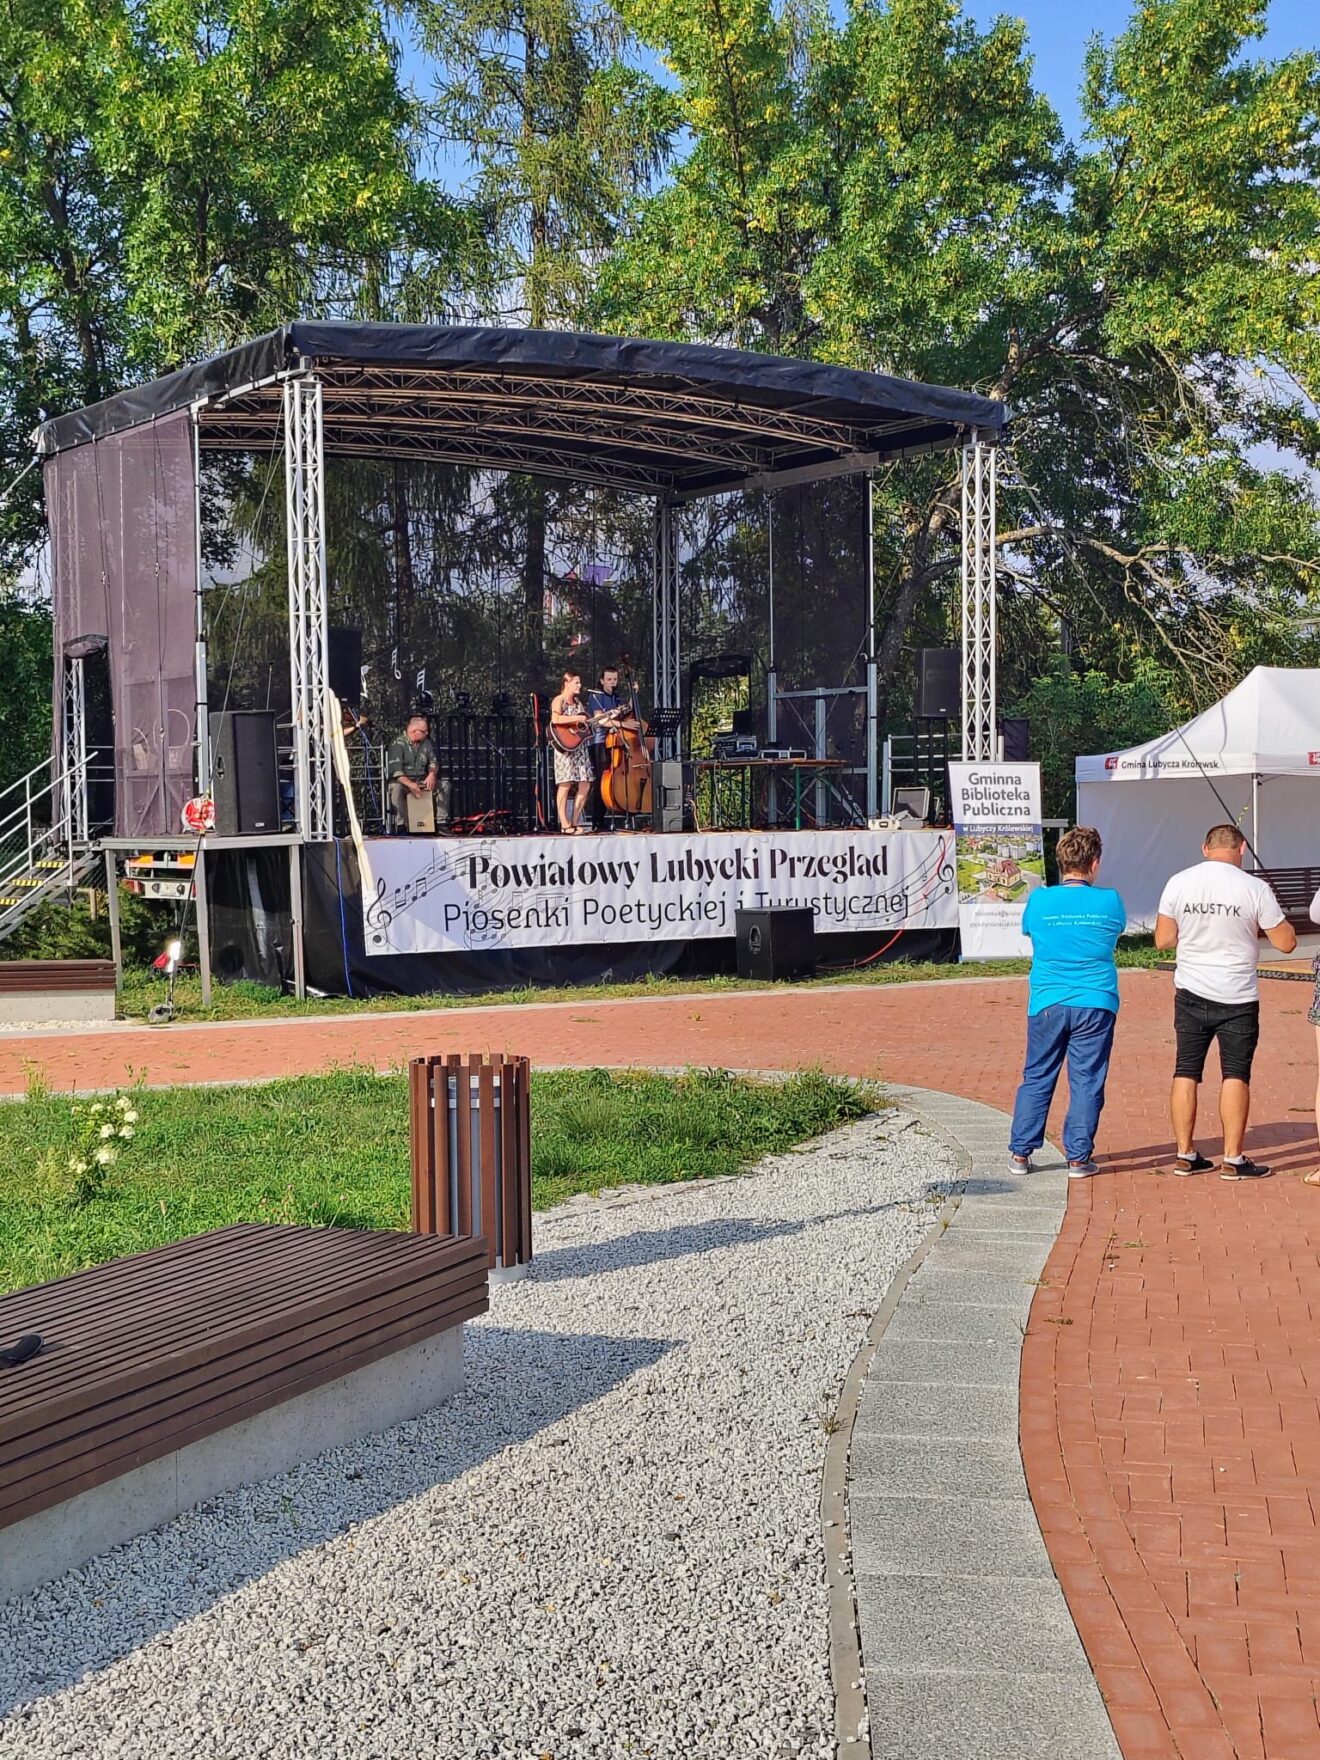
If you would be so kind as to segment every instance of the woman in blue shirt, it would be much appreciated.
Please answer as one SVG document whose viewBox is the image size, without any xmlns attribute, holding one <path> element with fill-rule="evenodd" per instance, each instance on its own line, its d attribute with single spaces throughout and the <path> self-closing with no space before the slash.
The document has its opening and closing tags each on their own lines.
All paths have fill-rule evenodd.
<svg viewBox="0 0 1320 1760">
<path fill-rule="evenodd" d="M 1063 834 L 1056 850 L 1061 883 L 1030 893 L 1021 926 L 1032 943 L 1025 1068 L 1015 1103 L 1010 1141 L 1010 1164 L 1018 1172 L 1031 1171 L 1031 1154 L 1043 1144 L 1048 1113 L 1063 1065 L 1067 1060 L 1070 1100 L 1062 1135 L 1070 1178 L 1089 1177 L 1098 1171 L 1093 1155 L 1095 1135 L 1102 1109 L 1119 1000 L 1115 948 L 1126 926 L 1126 913 L 1118 892 L 1095 886 L 1103 850 L 1098 831 L 1078 826 Z"/>
</svg>

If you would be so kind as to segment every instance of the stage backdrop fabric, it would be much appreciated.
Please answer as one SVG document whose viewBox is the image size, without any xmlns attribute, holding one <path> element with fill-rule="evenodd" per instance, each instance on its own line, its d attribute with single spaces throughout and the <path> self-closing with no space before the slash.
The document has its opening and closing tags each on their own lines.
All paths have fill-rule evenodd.
<svg viewBox="0 0 1320 1760">
<path fill-rule="evenodd" d="M 367 839 L 362 899 L 365 948 L 369 956 L 731 938 L 738 908 L 812 907 L 820 934 L 949 928 L 957 921 L 952 836 L 946 833 L 838 831 L 779 835 L 755 832 L 633 838 Z"/>
<path fill-rule="evenodd" d="M 191 419 L 186 409 L 47 460 L 44 479 L 52 542 L 54 622 L 54 757 L 61 762 L 64 669 L 69 651 L 107 649 L 114 716 L 115 832 L 128 836 L 178 833 L 182 805 L 193 793 L 195 710 L 195 601 L 197 542 Z"/>
</svg>

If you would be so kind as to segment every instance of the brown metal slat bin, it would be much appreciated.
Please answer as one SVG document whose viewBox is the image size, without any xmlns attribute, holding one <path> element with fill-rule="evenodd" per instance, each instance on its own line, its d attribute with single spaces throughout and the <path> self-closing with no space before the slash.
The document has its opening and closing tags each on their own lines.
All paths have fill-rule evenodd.
<svg viewBox="0 0 1320 1760">
<path fill-rule="evenodd" d="M 526 1276 L 532 1261 L 530 1113 L 530 1069 L 527 1057 L 475 1054 L 465 1059 L 453 1055 L 416 1057 L 409 1064 L 412 1153 L 412 1227 L 422 1235 L 483 1235 L 487 1245 L 489 1275 L 494 1282 Z"/>
</svg>

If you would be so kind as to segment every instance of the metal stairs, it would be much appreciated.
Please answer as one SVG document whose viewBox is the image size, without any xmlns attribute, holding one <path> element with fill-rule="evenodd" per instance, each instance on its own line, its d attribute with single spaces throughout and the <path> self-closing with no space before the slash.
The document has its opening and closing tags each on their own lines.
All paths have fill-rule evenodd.
<svg viewBox="0 0 1320 1760">
<path fill-rule="evenodd" d="M 98 852 L 78 821 L 81 778 L 68 772 L 53 776 L 48 761 L 0 792 L 0 942 L 4 942 L 39 905 L 57 897 L 67 902 L 98 861 Z"/>
</svg>

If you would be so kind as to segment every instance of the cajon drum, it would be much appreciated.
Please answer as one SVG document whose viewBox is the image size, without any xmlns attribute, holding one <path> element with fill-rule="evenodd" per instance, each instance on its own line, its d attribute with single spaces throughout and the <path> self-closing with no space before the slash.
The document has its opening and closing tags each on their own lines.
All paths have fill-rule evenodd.
<svg viewBox="0 0 1320 1760">
<path fill-rule="evenodd" d="M 405 795 L 406 828 L 409 834 L 425 834 L 434 835 L 436 830 L 435 815 L 435 798 L 432 792 L 423 792 L 419 797 L 409 794 Z"/>
</svg>

